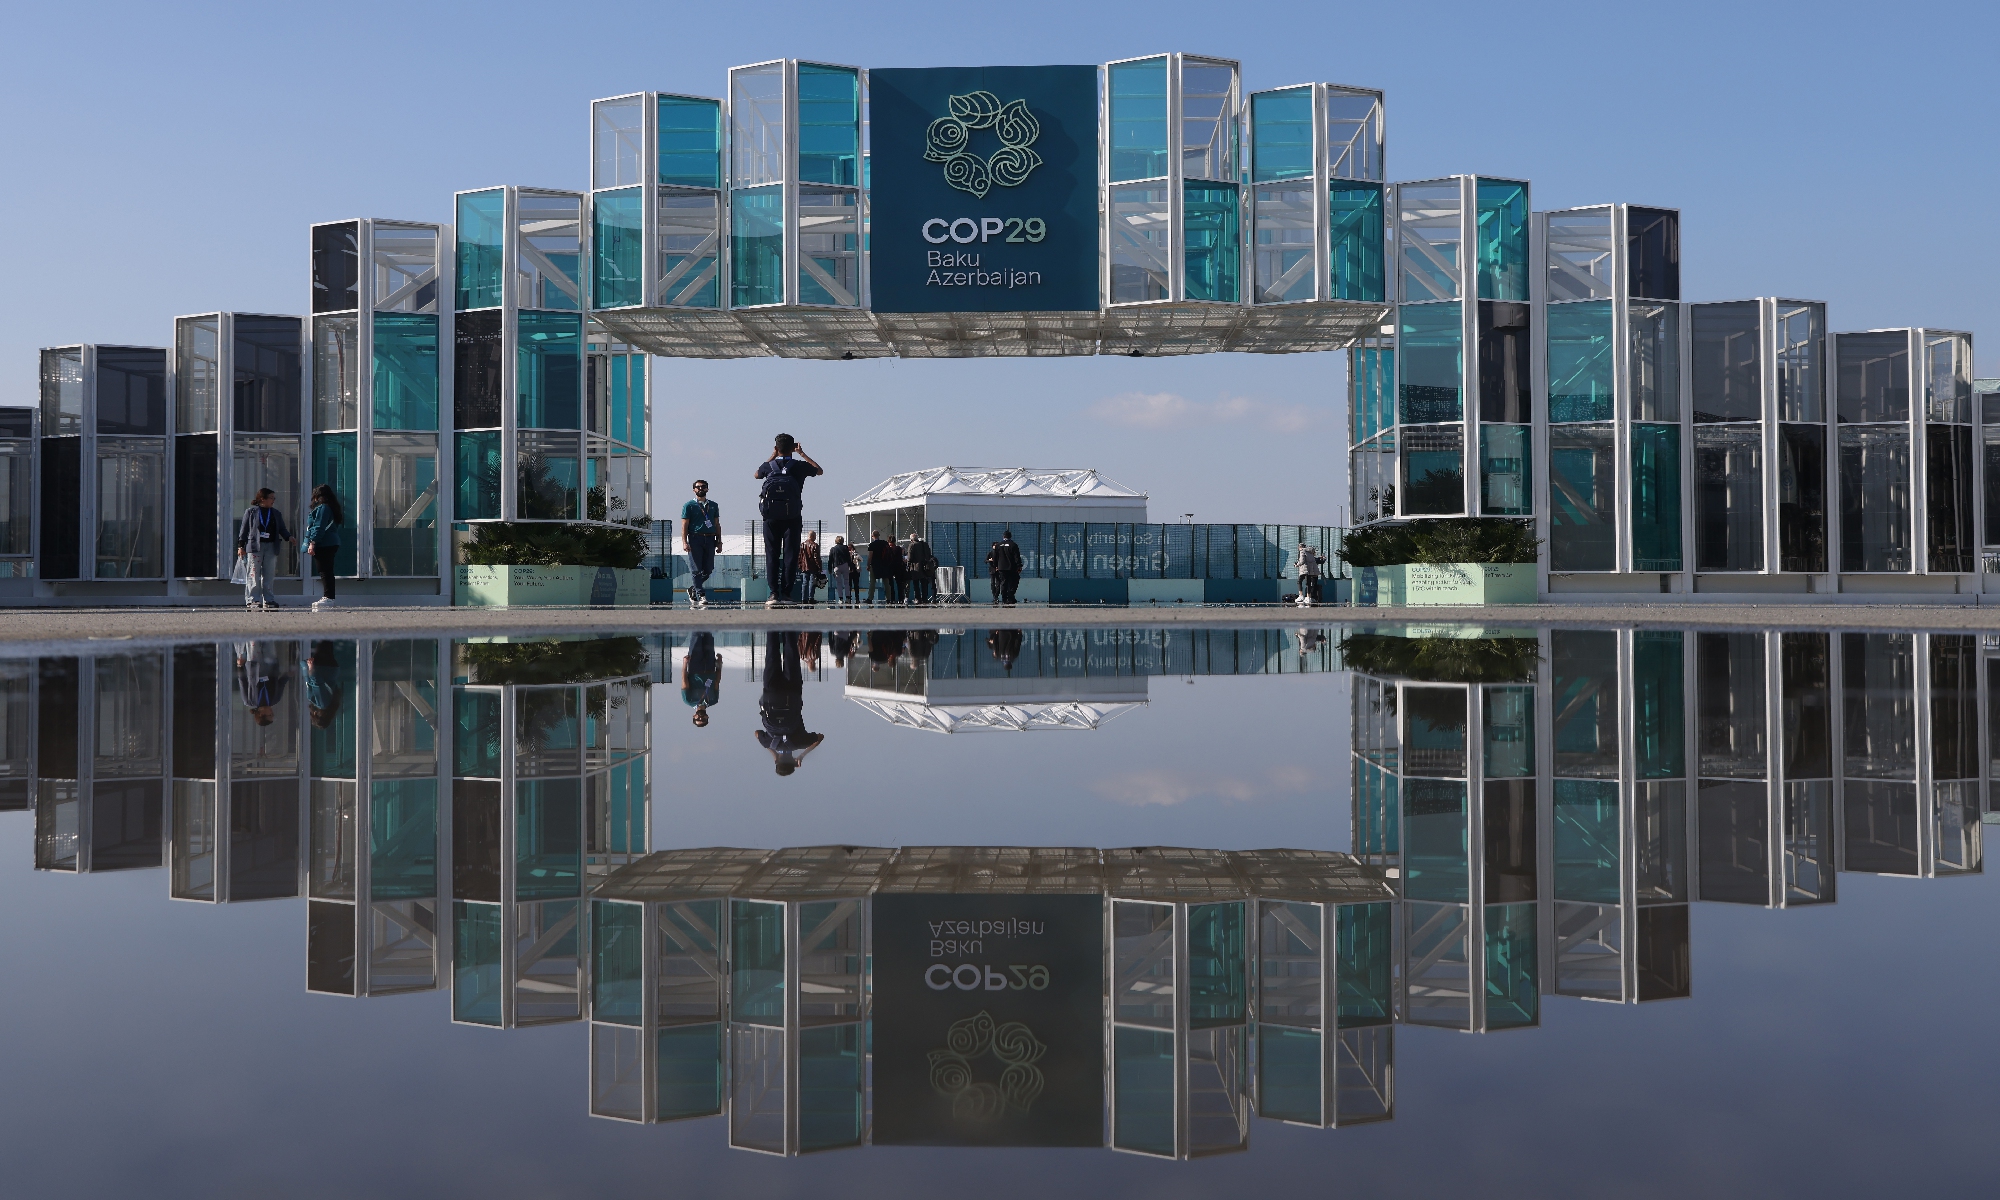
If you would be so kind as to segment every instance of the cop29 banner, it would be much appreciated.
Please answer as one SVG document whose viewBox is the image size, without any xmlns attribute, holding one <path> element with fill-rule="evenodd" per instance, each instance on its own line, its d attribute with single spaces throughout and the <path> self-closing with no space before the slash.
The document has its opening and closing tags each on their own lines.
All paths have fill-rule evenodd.
<svg viewBox="0 0 2000 1200">
<path fill-rule="evenodd" d="M 892 69 L 870 70 L 870 245 L 872 308 L 879 312 L 1095 311 L 1098 307 L 1097 70 L 1095 66 Z"/>
<path fill-rule="evenodd" d="M 1103 1139 L 1103 899 L 1097 895 L 878 894 L 874 902 L 874 1140 L 877 1145 L 1101 1146 Z"/>
</svg>

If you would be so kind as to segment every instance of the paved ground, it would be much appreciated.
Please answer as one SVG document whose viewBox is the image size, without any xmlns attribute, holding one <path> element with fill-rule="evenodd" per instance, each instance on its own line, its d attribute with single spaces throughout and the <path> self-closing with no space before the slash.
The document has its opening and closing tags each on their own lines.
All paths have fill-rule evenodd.
<svg viewBox="0 0 2000 1200">
<path fill-rule="evenodd" d="M 118 640 L 156 641 L 265 635 L 292 638 L 426 634 L 487 635 L 578 632 L 639 632 L 692 629 L 970 626 L 1155 627 L 1182 625 L 1237 626 L 1367 624 L 1432 625 L 1453 622 L 1514 626 L 1530 624 L 1965 630 L 2000 632 L 2000 606 L 1851 604 L 1826 601 L 1803 604 L 1641 603 L 1388 609 L 1325 607 L 1303 610 L 1289 606 L 1055 607 L 1024 605 L 1005 610 L 982 604 L 944 608 L 778 609 L 644 609 L 532 608 L 502 609 L 354 607 L 317 614 L 298 606 L 266 614 L 232 608 L 0 609 L 0 645 Z"/>
</svg>

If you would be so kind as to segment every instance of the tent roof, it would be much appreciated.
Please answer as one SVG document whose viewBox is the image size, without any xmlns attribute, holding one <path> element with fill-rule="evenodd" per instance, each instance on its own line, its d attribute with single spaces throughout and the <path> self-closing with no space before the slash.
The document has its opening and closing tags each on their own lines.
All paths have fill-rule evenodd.
<svg viewBox="0 0 2000 1200">
<path fill-rule="evenodd" d="M 895 475 L 847 502 L 849 508 L 896 502 L 917 502 L 931 496 L 990 496 L 1032 500 L 1040 498 L 1068 500 L 1087 498 L 1111 500 L 1145 500 L 1146 495 L 1106 479 L 1091 469 L 1005 468 L 966 469 L 947 466 Z"/>
</svg>

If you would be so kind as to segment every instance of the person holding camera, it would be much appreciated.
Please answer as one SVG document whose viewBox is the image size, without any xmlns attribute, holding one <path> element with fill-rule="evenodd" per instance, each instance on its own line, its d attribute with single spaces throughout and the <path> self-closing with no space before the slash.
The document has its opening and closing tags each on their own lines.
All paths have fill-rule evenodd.
<svg viewBox="0 0 2000 1200">
<path fill-rule="evenodd" d="M 796 588 L 803 513 L 803 486 L 806 479 L 825 473 L 822 467 L 809 457 L 790 434 L 777 434 L 771 456 L 755 470 L 753 478 L 764 481 L 760 494 L 759 507 L 764 527 L 767 575 L 771 593 L 765 607 L 779 608 Z"/>
</svg>

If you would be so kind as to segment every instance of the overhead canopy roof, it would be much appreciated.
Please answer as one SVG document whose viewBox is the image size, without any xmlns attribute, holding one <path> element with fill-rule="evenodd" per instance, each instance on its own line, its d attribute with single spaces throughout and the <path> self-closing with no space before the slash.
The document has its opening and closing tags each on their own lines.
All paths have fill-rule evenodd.
<svg viewBox="0 0 2000 1200">
<path fill-rule="evenodd" d="M 1016 503 L 1046 500 L 1066 503 L 1100 501 L 1124 507 L 1147 499 L 1146 495 L 1104 478 L 1092 469 L 1006 468 L 958 468 L 945 466 L 895 475 L 847 502 L 849 511 L 915 503 L 936 495 L 959 499 L 979 497 L 1003 498 Z"/>
</svg>

